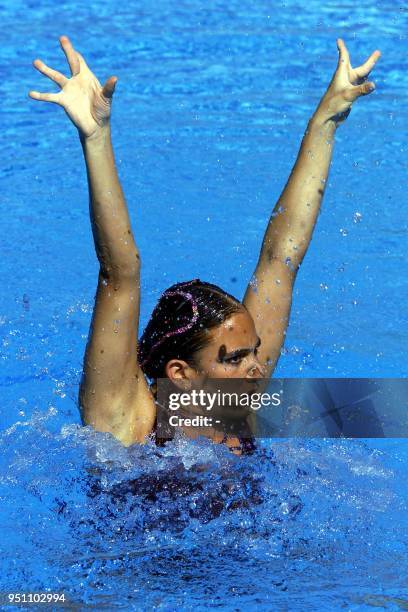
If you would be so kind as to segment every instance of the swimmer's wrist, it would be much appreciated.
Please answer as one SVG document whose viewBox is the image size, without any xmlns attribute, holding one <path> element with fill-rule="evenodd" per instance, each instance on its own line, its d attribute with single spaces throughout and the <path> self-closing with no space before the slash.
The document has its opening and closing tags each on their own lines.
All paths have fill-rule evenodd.
<svg viewBox="0 0 408 612">
<path fill-rule="evenodd" d="M 338 125 L 333 119 L 329 118 L 322 113 L 320 113 L 318 109 L 314 114 L 309 121 L 308 126 L 308 131 L 317 131 L 327 133 L 327 135 L 334 135 L 338 126 Z"/>
<path fill-rule="evenodd" d="M 110 128 L 110 123 L 108 123 L 103 126 L 99 128 L 91 135 L 87 136 L 80 132 L 79 131 L 79 136 L 80 140 L 83 145 L 98 146 L 103 146 L 106 142 L 110 142 L 111 133 Z"/>
</svg>

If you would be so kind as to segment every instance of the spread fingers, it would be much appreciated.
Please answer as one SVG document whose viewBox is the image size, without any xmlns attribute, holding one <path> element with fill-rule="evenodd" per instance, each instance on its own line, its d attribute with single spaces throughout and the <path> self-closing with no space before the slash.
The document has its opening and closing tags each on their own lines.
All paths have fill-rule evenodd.
<svg viewBox="0 0 408 612">
<path fill-rule="evenodd" d="M 33 61 L 33 66 L 40 72 L 49 78 L 56 83 L 57 83 L 62 89 L 68 80 L 63 74 L 59 72 L 48 67 L 45 63 L 38 59 Z"/>
<path fill-rule="evenodd" d="M 354 70 L 356 74 L 357 74 L 359 78 L 365 78 L 371 71 L 375 65 L 382 53 L 378 50 L 374 51 L 366 62 Z"/>
<path fill-rule="evenodd" d="M 29 96 L 33 99 L 41 101 L 52 102 L 59 104 L 60 103 L 60 99 L 61 93 L 42 93 L 35 91 L 31 90 L 30 92 L 29 90 Z"/>
<path fill-rule="evenodd" d="M 67 59 L 68 63 L 70 67 L 72 76 L 77 75 L 80 71 L 80 64 L 78 56 L 71 43 L 67 36 L 61 36 L 59 39 L 62 48 Z"/>
</svg>

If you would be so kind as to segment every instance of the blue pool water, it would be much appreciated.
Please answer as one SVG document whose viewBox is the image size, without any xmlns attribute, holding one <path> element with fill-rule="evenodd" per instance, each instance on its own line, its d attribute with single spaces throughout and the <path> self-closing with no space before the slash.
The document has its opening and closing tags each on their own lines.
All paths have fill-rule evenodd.
<svg viewBox="0 0 408 612">
<path fill-rule="evenodd" d="M 306 124 L 330 80 L 337 62 L 336 37 L 344 38 L 355 66 L 377 48 L 383 52 L 372 77 L 378 90 L 355 104 L 349 117 L 339 129 L 325 198 L 312 243 L 297 279 L 290 325 L 276 377 L 405 377 L 407 340 L 406 213 L 405 209 L 407 90 L 405 82 L 408 9 L 400 2 L 309 1 L 255 2 L 222 1 L 197 2 L 61 2 L 24 0 L 1 4 L 2 44 L 1 250 L 0 267 L 3 291 L 0 296 L 2 430 L 0 434 L 2 562 L 0 591 L 63 592 L 82 608 L 138 610 L 243 609 L 408 609 L 407 489 L 408 444 L 403 440 L 265 440 L 256 455 L 241 460 L 220 447 L 177 440 L 165 449 L 135 446 L 126 450 L 110 436 L 81 427 L 76 402 L 83 355 L 91 316 L 98 269 L 90 227 L 85 169 L 76 132 L 60 108 L 29 100 L 28 90 L 56 91 L 30 64 L 37 57 L 66 72 L 57 36 L 68 34 L 101 80 L 118 74 L 112 126 L 117 163 L 143 265 L 141 331 L 160 293 L 172 283 L 196 277 L 216 283 L 241 299 L 254 269 L 266 224 L 293 165 Z"/>
</svg>

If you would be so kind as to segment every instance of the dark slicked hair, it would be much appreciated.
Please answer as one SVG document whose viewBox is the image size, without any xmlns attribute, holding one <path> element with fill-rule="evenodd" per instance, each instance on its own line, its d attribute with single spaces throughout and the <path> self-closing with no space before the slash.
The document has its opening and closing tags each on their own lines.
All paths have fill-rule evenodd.
<svg viewBox="0 0 408 612">
<path fill-rule="evenodd" d="M 139 341 L 138 348 L 138 361 L 145 375 L 152 380 L 166 377 L 165 366 L 170 359 L 181 359 L 185 361 L 192 367 L 197 368 L 198 364 L 195 358 L 196 352 L 204 348 L 210 341 L 209 330 L 218 326 L 235 313 L 242 311 L 244 307 L 240 301 L 216 285 L 202 281 L 198 278 L 186 282 L 176 283 L 163 292 Z"/>
</svg>

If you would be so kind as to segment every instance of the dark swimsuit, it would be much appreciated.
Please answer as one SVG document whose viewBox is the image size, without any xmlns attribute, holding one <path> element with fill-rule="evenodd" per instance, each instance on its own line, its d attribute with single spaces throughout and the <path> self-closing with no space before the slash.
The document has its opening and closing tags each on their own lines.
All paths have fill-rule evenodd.
<svg viewBox="0 0 408 612">
<path fill-rule="evenodd" d="M 231 452 L 235 450 L 241 450 L 242 455 L 247 454 L 252 454 L 256 450 L 255 439 L 252 437 L 244 438 L 240 436 L 237 436 L 241 446 L 227 446 Z M 227 434 L 224 434 L 224 437 L 221 443 L 227 443 Z"/>
</svg>

